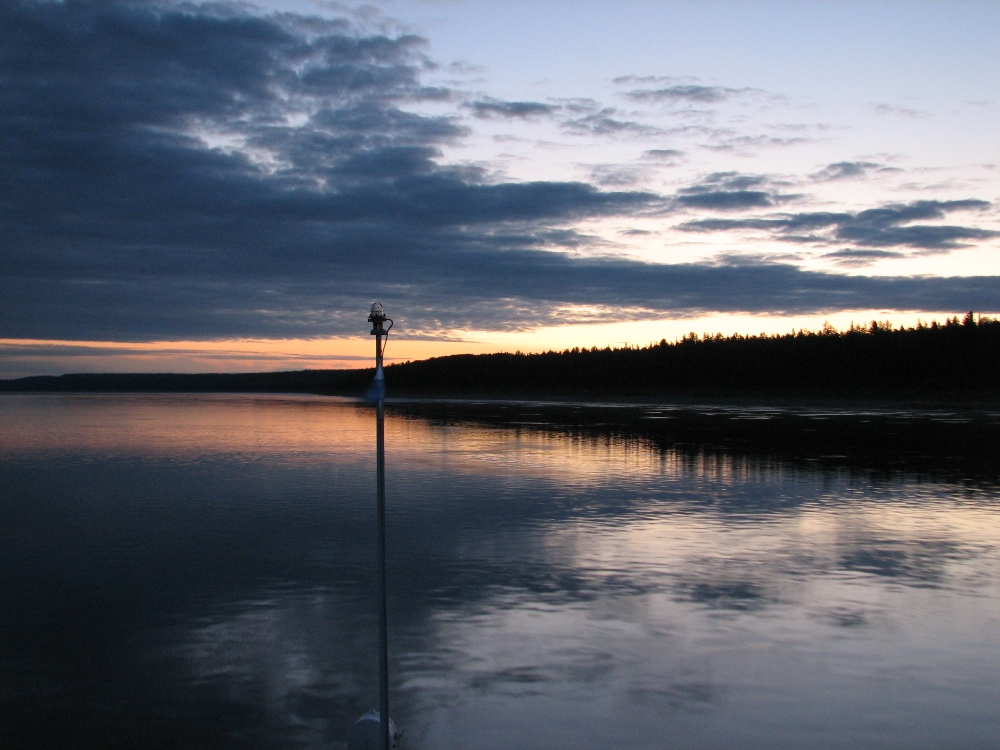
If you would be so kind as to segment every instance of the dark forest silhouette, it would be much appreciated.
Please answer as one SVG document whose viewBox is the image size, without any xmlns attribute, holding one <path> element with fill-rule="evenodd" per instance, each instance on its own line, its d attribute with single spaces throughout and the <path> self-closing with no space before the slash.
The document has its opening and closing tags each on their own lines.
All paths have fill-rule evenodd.
<svg viewBox="0 0 1000 750">
<path fill-rule="evenodd" d="M 386 380 L 390 395 L 551 396 L 618 395 L 622 396 L 745 395 L 781 396 L 790 394 L 877 397 L 926 397 L 995 398 L 1000 392 L 1000 320 L 970 314 L 908 328 L 875 321 L 866 327 L 852 326 L 844 332 L 827 325 L 820 330 L 771 335 L 687 335 L 674 342 L 661 341 L 646 347 L 572 349 L 535 354 L 509 353 L 447 356 L 387 366 Z M 309 370 L 293 372 L 238 374 L 81 374 L 0 381 L 0 391 L 299 392 L 359 395 L 372 378 L 372 370 Z"/>
<path fill-rule="evenodd" d="M 960 321 L 956 316 L 944 322 L 897 329 L 887 322 L 839 331 L 828 325 L 816 332 L 803 330 L 781 335 L 688 335 L 675 342 L 662 341 L 647 347 L 597 348 L 530 354 L 457 355 L 391 366 L 385 376 L 393 391 L 468 392 L 675 394 L 698 392 L 780 394 L 788 392 L 885 395 L 914 393 L 974 396 L 1000 392 L 1000 321 L 968 314 Z"/>
</svg>

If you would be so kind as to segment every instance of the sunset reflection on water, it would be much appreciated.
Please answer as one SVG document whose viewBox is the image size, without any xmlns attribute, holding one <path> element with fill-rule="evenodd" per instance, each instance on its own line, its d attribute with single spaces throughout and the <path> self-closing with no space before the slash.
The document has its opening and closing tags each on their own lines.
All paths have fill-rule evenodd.
<svg viewBox="0 0 1000 750">
<path fill-rule="evenodd" d="M 672 443 L 622 426 L 578 428 L 544 406 L 525 405 L 501 424 L 489 422 L 497 407 L 482 404 L 484 419 L 389 405 L 386 419 L 392 710 L 410 748 L 805 747 L 990 747 L 1000 713 L 1000 536 L 998 479 L 951 480 L 834 460 L 821 463 L 707 444 Z M 0 397 L 0 477 L 2 481 L 0 579 L 9 614 L 0 625 L 0 724 L 13 747 L 57 746 L 74 736 L 78 746 L 342 747 L 350 723 L 376 702 L 374 576 L 374 412 L 365 404 L 317 396 L 35 396 Z"/>
</svg>

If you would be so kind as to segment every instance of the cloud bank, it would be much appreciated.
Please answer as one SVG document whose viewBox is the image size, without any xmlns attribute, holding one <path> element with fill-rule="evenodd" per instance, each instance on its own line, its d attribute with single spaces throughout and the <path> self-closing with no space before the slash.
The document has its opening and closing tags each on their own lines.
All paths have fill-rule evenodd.
<svg viewBox="0 0 1000 750">
<path fill-rule="evenodd" d="M 790 199 L 764 179 L 720 172 L 674 194 L 599 188 L 610 180 L 520 182 L 501 179 L 482 166 L 447 163 L 445 149 L 463 142 L 478 119 L 527 120 L 558 115 L 562 127 L 582 135 L 653 135 L 658 131 L 602 105 L 506 101 L 483 96 L 438 115 L 429 106 L 464 100 L 460 92 L 422 82 L 435 66 L 423 37 L 368 29 L 349 18 L 325 19 L 288 14 L 256 15 L 238 6 L 71 1 L 16 2 L 0 5 L 0 267 L 0 313 L 4 337 L 135 341 L 238 337 L 311 337 L 357 332 L 358 311 L 378 297 L 405 313 L 407 330 L 428 335 L 458 329 L 517 330 L 551 322 L 560 306 L 586 305 L 607 321 L 642 307 L 651 315 L 686 315 L 711 311 L 799 313 L 861 308 L 998 310 L 1000 285 L 992 278 L 868 278 L 809 272 L 784 264 L 657 264 L 584 252 L 575 222 L 685 212 L 772 209 Z M 911 223 L 987 206 L 973 200 L 893 204 L 855 213 L 790 213 L 758 218 L 694 219 L 679 227 L 688 232 L 763 230 L 786 242 L 817 241 L 854 247 L 944 250 L 997 234 L 980 228 Z M 675 86 L 657 89 L 660 99 L 704 101 L 743 94 L 738 90 Z M 826 179 L 839 179 L 871 168 L 833 165 Z M 646 160 L 677 160 L 680 150 L 646 149 Z"/>
</svg>

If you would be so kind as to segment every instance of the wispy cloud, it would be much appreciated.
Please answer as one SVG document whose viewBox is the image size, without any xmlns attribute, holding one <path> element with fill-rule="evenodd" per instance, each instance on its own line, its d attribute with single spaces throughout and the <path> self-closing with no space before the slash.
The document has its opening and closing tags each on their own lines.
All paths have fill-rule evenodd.
<svg viewBox="0 0 1000 750">
<path fill-rule="evenodd" d="M 608 165 L 596 165 L 591 168 L 591 180 L 597 184 L 607 187 L 634 187 L 647 177 L 648 170 L 642 166 L 612 164 Z"/>
<path fill-rule="evenodd" d="M 637 102 L 677 104 L 686 106 L 715 104 L 734 99 L 752 96 L 757 97 L 770 97 L 768 93 L 759 89 L 748 87 L 737 88 L 715 85 L 705 85 L 694 79 L 654 76 L 621 76 L 613 79 L 613 83 L 620 86 L 640 86 L 636 88 L 631 88 L 623 92 L 624 96 Z"/>
<path fill-rule="evenodd" d="M 770 178 L 760 175 L 750 175 L 733 172 L 723 172 L 709 175 L 696 184 L 679 190 L 675 200 L 676 205 L 684 207 L 720 210 L 734 210 L 770 207 L 789 200 L 795 196 L 782 194 L 773 188 Z"/>
<path fill-rule="evenodd" d="M 663 132 L 661 128 L 623 117 L 619 111 L 612 107 L 605 107 L 591 111 L 578 112 L 562 121 L 562 128 L 571 134 L 605 136 L 637 136 L 646 137 L 656 135 Z"/>
<path fill-rule="evenodd" d="M 702 148 L 717 151 L 747 154 L 766 148 L 782 148 L 801 145 L 812 142 L 811 138 L 799 136 L 777 136 L 758 134 L 733 134 L 719 133 L 705 143 L 701 144 Z"/>
<path fill-rule="evenodd" d="M 488 97 L 484 97 L 465 104 L 477 117 L 486 118 L 494 117 L 505 118 L 530 119 L 552 115 L 559 111 L 559 106 L 539 102 L 523 101 L 504 101 Z"/>
<path fill-rule="evenodd" d="M 683 160 L 685 155 L 683 151 L 678 149 L 650 149 L 642 152 L 642 158 L 649 161 L 670 165 L 676 164 Z"/>
<path fill-rule="evenodd" d="M 689 85 L 674 85 L 650 89 L 635 89 L 625 92 L 625 96 L 633 100 L 642 101 L 707 104 L 724 101 L 751 92 L 751 89 L 735 89 L 717 86 Z"/>
<path fill-rule="evenodd" d="M 864 178 L 876 171 L 881 171 L 890 169 L 878 163 L 866 161 L 843 161 L 830 164 L 812 175 L 813 180 L 824 182 Z"/>
<path fill-rule="evenodd" d="M 911 118 L 924 118 L 929 116 L 928 112 L 894 104 L 886 103 L 871 102 L 867 105 L 871 111 L 878 115 L 887 116 L 901 116 Z"/>
<path fill-rule="evenodd" d="M 858 268 L 870 265 L 877 261 L 905 257 L 905 253 L 894 251 L 863 249 L 845 249 L 823 254 L 822 258 L 840 266 Z"/>
<path fill-rule="evenodd" d="M 958 211 L 983 211 L 991 206 L 990 202 L 969 199 L 950 201 L 917 201 L 906 204 L 891 204 L 858 212 L 806 212 L 745 219 L 705 219 L 682 223 L 678 228 L 685 231 L 698 232 L 748 230 L 763 230 L 782 241 L 858 245 L 864 247 L 906 247 L 923 251 L 947 251 L 963 246 L 963 241 L 987 239 L 1000 236 L 1000 232 L 967 226 L 912 223 L 946 218 L 947 214 Z"/>
</svg>

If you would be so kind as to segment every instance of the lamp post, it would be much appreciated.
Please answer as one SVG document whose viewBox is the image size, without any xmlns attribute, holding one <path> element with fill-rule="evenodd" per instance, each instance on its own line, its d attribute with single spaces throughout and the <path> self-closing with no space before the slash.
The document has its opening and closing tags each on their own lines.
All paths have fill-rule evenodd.
<svg viewBox="0 0 1000 750">
<path fill-rule="evenodd" d="M 372 306 L 368 320 L 372 325 L 371 335 L 375 336 L 376 352 L 376 370 L 374 378 L 366 397 L 380 403 L 384 397 L 384 384 L 383 361 L 384 346 L 383 338 L 387 340 L 389 330 L 392 326 L 392 320 L 387 317 L 381 304 L 376 301 Z M 387 320 L 390 328 L 384 328 Z"/>
<path fill-rule="evenodd" d="M 352 726 L 348 738 L 348 750 L 390 750 L 396 746 L 397 732 L 389 716 L 388 673 L 388 643 L 387 620 L 385 478 L 384 443 L 384 386 L 383 357 L 386 339 L 393 323 L 386 315 L 381 304 L 377 302 L 372 305 L 368 320 L 372 325 L 371 335 L 375 336 L 376 350 L 376 370 L 374 379 L 366 394 L 366 399 L 375 402 L 377 421 L 377 498 L 378 516 L 379 600 L 379 709 L 377 718 L 372 711 L 364 715 Z M 384 327 L 387 320 L 390 327 Z"/>
</svg>

